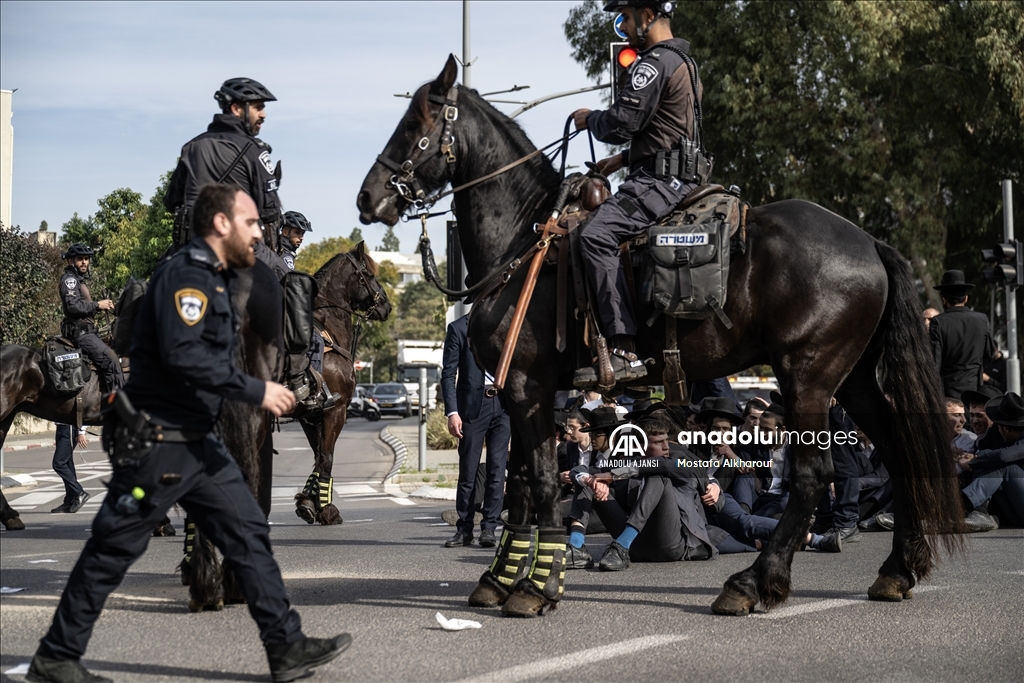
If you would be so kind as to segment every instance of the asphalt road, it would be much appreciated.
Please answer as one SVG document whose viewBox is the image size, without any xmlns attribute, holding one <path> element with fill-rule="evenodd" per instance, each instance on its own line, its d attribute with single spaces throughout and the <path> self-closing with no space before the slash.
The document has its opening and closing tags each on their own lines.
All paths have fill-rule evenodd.
<svg viewBox="0 0 1024 683">
<path fill-rule="evenodd" d="M 318 671 L 313 681 L 748 681 L 1018 681 L 1024 678 L 1024 530 L 1012 529 L 971 536 L 966 557 L 947 559 L 911 601 L 897 604 L 867 602 L 865 595 L 892 538 L 888 533 L 865 534 L 840 555 L 800 552 L 794 563 L 794 595 L 784 608 L 743 618 L 714 617 L 708 609 L 726 576 L 747 566 L 754 556 L 731 555 L 710 562 L 637 565 L 622 573 L 568 572 L 565 599 L 557 611 L 533 620 L 503 619 L 496 610 L 468 609 L 465 599 L 494 554 L 490 549 L 441 547 L 453 530 L 438 517 L 445 506 L 385 495 L 371 477 L 389 470 L 392 456 L 374 436 L 389 420 L 370 424 L 358 418 L 347 427 L 337 449 L 335 500 L 346 523 L 332 527 L 308 526 L 293 514 L 289 494 L 303 484 L 311 466 L 300 433 L 289 427 L 279 436 L 271 538 L 292 599 L 309 635 L 326 636 L 348 630 L 356 639 L 350 651 Z M 188 613 L 186 593 L 172 569 L 181 558 L 181 536 L 155 539 L 110 600 L 98 623 L 85 660 L 87 667 L 120 681 L 269 681 L 258 633 L 244 606 L 229 606 L 220 612 Z M 0 597 L 0 672 L 27 662 L 45 631 L 68 574 L 88 534 L 95 503 L 76 515 L 50 515 L 57 501 L 41 502 L 51 481 L 10 497 L 29 528 L 0 534 L 0 583 L 27 590 Z M 75 457 L 97 462 L 80 473 L 94 494 L 102 492 L 102 454 L 92 449 Z M 483 628 L 456 632 L 441 630 L 433 615 L 440 610 L 446 617 L 478 620 Z M 598 554 L 611 539 L 597 535 L 587 543 Z M 49 454 L 15 454 L 8 459 L 34 457 L 42 471 Z M 4 680 L 23 681 L 24 676 L 4 673 Z"/>
</svg>

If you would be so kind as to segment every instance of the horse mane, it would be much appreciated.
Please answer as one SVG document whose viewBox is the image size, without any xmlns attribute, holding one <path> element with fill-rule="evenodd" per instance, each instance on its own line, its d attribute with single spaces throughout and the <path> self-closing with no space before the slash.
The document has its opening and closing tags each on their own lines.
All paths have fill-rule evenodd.
<svg viewBox="0 0 1024 683">
<path fill-rule="evenodd" d="M 317 271 L 313 276 L 318 285 L 322 285 L 328 276 L 332 268 L 337 260 L 353 252 L 349 251 L 339 253 L 332 257 L 322 266 Z M 376 277 L 379 270 L 378 264 L 370 257 L 368 252 L 364 249 L 361 255 L 361 258 L 368 271 L 371 276 Z"/>
</svg>

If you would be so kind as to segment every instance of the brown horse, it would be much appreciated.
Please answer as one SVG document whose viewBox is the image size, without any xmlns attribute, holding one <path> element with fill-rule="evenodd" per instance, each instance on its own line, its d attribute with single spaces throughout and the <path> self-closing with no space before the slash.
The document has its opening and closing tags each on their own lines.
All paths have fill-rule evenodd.
<svg viewBox="0 0 1024 683">
<path fill-rule="evenodd" d="M 894 486 L 895 530 L 892 549 L 868 595 L 874 599 L 897 601 L 908 598 L 917 581 L 928 576 L 936 559 L 935 534 L 942 534 L 947 547 L 958 547 L 963 517 L 949 450 L 937 375 L 919 314 L 920 305 L 909 266 L 899 253 L 833 213 L 806 201 L 784 201 L 749 210 L 745 255 L 732 260 L 725 312 L 734 324 L 729 329 L 715 316 L 699 321 L 675 320 L 682 367 L 690 381 L 714 379 L 757 364 L 771 364 L 779 380 L 786 408 L 786 427 L 797 432 L 828 432 L 827 410 L 834 395 L 885 456 Z M 503 539 L 493 568 L 484 574 L 471 597 L 472 605 L 502 605 L 505 614 L 531 617 L 560 599 L 565 536 L 561 528 L 553 434 L 553 398 L 557 389 L 570 387 L 577 354 L 571 342 L 563 353 L 556 352 L 557 270 L 542 268 L 504 387 L 513 430 L 507 491 L 512 540 L 537 539 L 534 568 L 513 565 Z M 454 87 L 458 69 L 452 56 L 436 80 L 419 88 L 383 152 L 368 172 L 357 200 L 361 221 L 393 225 L 413 202 L 430 207 L 430 193 L 479 180 L 531 154 L 536 149 L 518 126 L 472 91 Z M 537 243 L 534 223 L 543 224 L 555 204 L 560 178 L 544 156 L 534 156 L 504 173 L 454 193 L 459 236 L 473 286 Z M 812 512 L 834 473 L 830 451 L 811 440 L 792 445 L 791 500 L 771 540 L 751 567 L 729 578 L 712 609 L 719 614 L 746 614 L 759 602 L 769 609 L 784 602 L 790 593 L 791 562 L 808 528 Z M 521 267 L 505 284 L 476 300 L 471 316 L 469 335 L 477 361 L 494 373 L 527 272 Z M 666 317 L 662 316 L 638 336 L 638 354 L 656 359 L 644 383 L 661 383 Z M 583 323 L 570 318 L 568 336 L 578 345 L 583 343 Z M 539 530 L 530 530 L 531 512 L 536 514 Z M 648 320 L 652 311 L 639 310 L 637 320 Z"/>
</svg>

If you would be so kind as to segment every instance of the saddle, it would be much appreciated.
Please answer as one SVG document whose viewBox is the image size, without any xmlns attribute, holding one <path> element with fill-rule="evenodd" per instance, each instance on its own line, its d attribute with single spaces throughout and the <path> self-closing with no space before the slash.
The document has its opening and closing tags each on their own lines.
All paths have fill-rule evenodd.
<svg viewBox="0 0 1024 683">
<path fill-rule="evenodd" d="M 746 254 L 746 216 L 749 206 L 739 198 L 739 188 L 709 184 L 700 186 L 686 196 L 673 212 L 641 234 L 620 244 L 621 257 L 638 319 L 645 319 L 650 328 L 662 314 L 666 315 L 663 377 L 667 404 L 683 404 L 686 399 L 685 377 L 679 361 L 677 319 L 704 320 L 715 314 L 727 329 L 733 326 L 723 309 L 727 296 L 727 284 L 731 257 Z M 590 304 L 591 296 L 586 280 L 579 240 L 589 214 L 611 195 L 604 177 L 574 174 L 563 181 L 563 190 L 568 198 L 557 225 L 549 230 L 558 248 L 546 251 L 545 263 L 557 268 L 556 343 L 559 352 L 565 351 L 568 337 L 569 312 L 567 304 L 570 269 L 575 300 L 574 319 L 583 321 L 583 345 L 577 345 L 577 367 L 589 366 L 593 350 L 603 366 L 608 351 Z M 598 385 L 598 390 L 609 391 L 615 385 L 605 377 Z"/>
</svg>

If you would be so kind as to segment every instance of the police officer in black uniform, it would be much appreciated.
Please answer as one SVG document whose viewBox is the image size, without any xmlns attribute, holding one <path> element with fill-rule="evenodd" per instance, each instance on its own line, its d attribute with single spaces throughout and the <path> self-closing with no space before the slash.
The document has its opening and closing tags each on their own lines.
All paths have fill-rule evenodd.
<svg viewBox="0 0 1024 683">
<path fill-rule="evenodd" d="M 62 335 L 74 343 L 90 358 L 101 374 L 107 391 L 112 391 L 124 386 L 124 379 L 120 365 L 113 357 L 109 348 L 98 336 L 94 318 L 98 311 L 111 311 L 114 307 L 112 300 L 106 299 L 94 303 L 85 280 L 89 279 L 89 267 L 94 251 L 86 245 L 77 243 L 70 246 L 63 256 L 68 265 L 60 277 L 59 288 L 64 316 L 61 326 Z"/>
<path fill-rule="evenodd" d="M 301 246 L 306 233 L 312 231 L 311 225 L 304 215 L 296 211 L 289 211 L 284 214 L 280 245 L 280 255 L 290 271 L 294 271 L 296 252 Z"/>
<path fill-rule="evenodd" d="M 616 102 L 607 110 L 578 109 L 573 115 L 577 129 L 590 129 L 596 139 L 613 144 L 631 144 L 630 148 L 599 163 L 600 172 L 607 175 L 625 167 L 630 173 L 615 195 L 597 209 L 581 233 L 580 240 L 603 333 L 613 348 L 611 360 L 616 382 L 644 377 L 647 371 L 633 353 L 637 327 L 619 254 L 619 244 L 671 212 L 690 191 L 708 179 L 711 170 L 700 140 L 700 103 L 702 90 L 696 63 L 688 56 L 689 42 L 672 37 L 670 21 L 676 2 L 645 0 L 614 0 L 605 4 L 605 12 L 622 13 L 621 27 L 640 54 L 617 85 Z M 597 383 L 597 367 L 578 369 L 574 381 L 577 387 L 588 388 Z"/>
<path fill-rule="evenodd" d="M 225 397 L 259 406 L 278 416 L 294 407 L 294 395 L 282 385 L 246 375 L 232 363 L 237 319 L 230 300 L 231 269 L 254 264 L 253 244 L 261 238 L 257 205 L 236 185 L 210 185 L 201 190 L 194 205 L 197 237 L 157 269 L 136 318 L 131 355 L 133 365 L 130 383 L 111 400 L 119 420 L 104 425 L 114 469 L 108 494 L 93 523 L 92 534 L 70 576 L 49 631 L 41 641 L 28 673 L 29 681 L 106 681 L 89 673 L 79 662 L 107 597 L 121 583 L 130 565 L 144 552 L 149 536 L 172 504 L 179 502 L 233 565 L 250 612 L 259 627 L 274 682 L 292 681 L 343 652 L 352 640 L 347 633 L 328 640 L 304 637 L 299 616 L 289 604 L 278 565 L 272 557 L 267 521 L 221 439 L 212 431 Z"/>
</svg>

